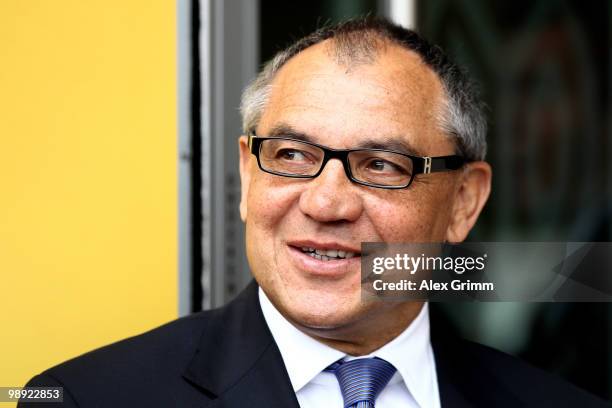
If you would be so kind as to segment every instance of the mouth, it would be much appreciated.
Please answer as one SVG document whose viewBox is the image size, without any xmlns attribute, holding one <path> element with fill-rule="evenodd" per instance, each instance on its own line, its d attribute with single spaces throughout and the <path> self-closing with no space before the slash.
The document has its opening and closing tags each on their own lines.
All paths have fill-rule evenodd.
<svg viewBox="0 0 612 408">
<path fill-rule="evenodd" d="M 287 242 L 288 254 L 291 261 L 303 275 L 309 278 L 342 279 L 352 276 L 359 276 L 359 269 L 361 260 L 360 256 L 359 247 L 345 245 L 329 241 L 324 243 L 308 240 L 300 241 Z"/>
</svg>

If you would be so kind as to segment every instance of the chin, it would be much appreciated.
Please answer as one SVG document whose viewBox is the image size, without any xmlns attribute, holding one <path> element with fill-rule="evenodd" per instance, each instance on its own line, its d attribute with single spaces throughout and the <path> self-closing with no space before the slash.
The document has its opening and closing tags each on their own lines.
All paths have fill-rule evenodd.
<svg viewBox="0 0 612 408">
<path fill-rule="evenodd" d="M 331 330 L 343 327 L 358 319 L 359 316 L 364 313 L 364 308 L 360 301 L 359 294 L 355 300 L 353 295 L 350 299 L 344 300 L 339 298 L 331 299 L 326 299 L 320 296 L 314 298 L 298 296 L 297 298 L 287 299 L 283 308 L 283 314 L 293 323 L 306 329 L 327 330 Z"/>
</svg>

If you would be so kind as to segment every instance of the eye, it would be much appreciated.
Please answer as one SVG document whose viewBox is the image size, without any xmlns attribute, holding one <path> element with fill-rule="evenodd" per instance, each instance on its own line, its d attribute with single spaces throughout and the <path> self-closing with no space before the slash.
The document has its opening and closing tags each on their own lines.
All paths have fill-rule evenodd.
<svg viewBox="0 0 612 408">
<path fill-rule="evenodd" d="M 276 158 L 288 161 L 307 161 L 306 153 L 300 150 L 292 149 L 284 148 L 286 149 L 281 149 L 276 153 Z"/>
<path fill-rule="evenodd" d="M 368 168 L 378 171 L 384 171 L 389 165 L 388 163 L 382 160 L 373 160 L 368 164 Z"/>
<path fill-rule="evenodd" d="M 399 166 L 391 162 L 377 158 L 369 161 L 365 167 L 367 169 L 375 172 L 386 173 L 405 173 L 405 170 Z"/>
</svg>

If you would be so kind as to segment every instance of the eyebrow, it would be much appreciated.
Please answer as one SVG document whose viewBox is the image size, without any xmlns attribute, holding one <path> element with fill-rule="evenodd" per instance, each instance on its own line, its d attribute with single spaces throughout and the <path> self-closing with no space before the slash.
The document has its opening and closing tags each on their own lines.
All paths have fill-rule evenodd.
<svg viewBox="0 0 612 408">
<path fill-rule="evenodd" d="M 350 149 L 379 149 L 396 151 L 402 153 L 415 156 L 424 156 L 419 150 L 406 141 L 404 137 L 394 136 L 388 136 L 381 139 L 366 139 Z M 301 132 L 289 125 L 283 123 L 273 127 L 267 136 L 270 137 L 285 137 L 312 143 L 319 143 L 311 135 Z"/>
</svg>

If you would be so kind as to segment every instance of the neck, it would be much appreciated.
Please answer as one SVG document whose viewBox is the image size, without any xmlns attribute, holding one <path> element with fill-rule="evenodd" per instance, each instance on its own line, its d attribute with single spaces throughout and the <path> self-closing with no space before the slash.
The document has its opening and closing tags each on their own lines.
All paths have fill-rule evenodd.
<svg viewBox="0 0 612 408">
<path fill-rule="evenodd" d="M 423 306 L 423 302 L 404 302 L 394 306 L 391 310 L 387 311 L 386 318 L 379 315 L 374 318 L 365 317 L 359 321 L 346 326 L 330 329 L 322 329 L 298 326 L 300 330 L 324 344 L 352 356 L 361 356 L 370 354 L 399 336 L 417 317 Z"/>
</svg>

